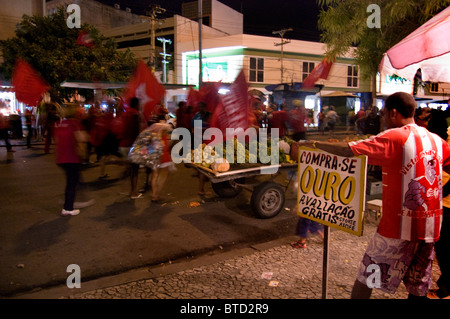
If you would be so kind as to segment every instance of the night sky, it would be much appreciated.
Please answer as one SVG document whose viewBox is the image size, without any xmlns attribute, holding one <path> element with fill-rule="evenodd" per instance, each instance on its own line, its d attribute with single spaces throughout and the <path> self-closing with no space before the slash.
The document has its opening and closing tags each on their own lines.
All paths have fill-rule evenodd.
<svg viewBox="0 0 450 319">
<path fill-rule="evenodd" d="M 285 38 L 312 41 L 320 41 L 320 33 L 317 29 L 317 18 L 319 10 L 316 0 L 230 0 L 219 0 L 219 1 L 244 14 L 244 33 L 257 35 L 274 36 L 271 32 L 291 27 L 294 31 L 286 32 Z M 133 13 L 140 14 L 144 14 L 150 3 L 158 4 L 165 9 L 168 16 L 175 14 L 181 14 L 181 4 L 184 2 L 192 2 L 185 0 L 96 0 L 102 3 L 112 5 L 116 3 L 120 5 L 122 9 L 129 7 Z"/>
</svg>

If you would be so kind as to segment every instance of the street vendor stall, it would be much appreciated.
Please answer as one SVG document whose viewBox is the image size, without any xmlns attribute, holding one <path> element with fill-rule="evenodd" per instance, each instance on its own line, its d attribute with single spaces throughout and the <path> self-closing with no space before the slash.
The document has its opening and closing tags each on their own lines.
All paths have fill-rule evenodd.
<svg viewBox="0 0 450 319">
<path fill-rule="evenodd" d="M 258 218 L 271 218 L 279 214 L 284 207 L 285 199 L 285 193 L 291 181 L 296 175 L 298 167 L 297 162 L 291 159 L 291 154 L 295 159 L 298 154 L 295 146 L 296 142 L 284 137 L 268 147 L 263 143 L 255 142 L 260 152 L 262 148 L 267 147 L 264 151 L 265 154 L 277 155 L 275 160 L 269 162 L 263 161 L 257 156 L 262 154 L 249 151 L 249 144 L 241 144 L 235 139 L 234 154 L 231 154 L 231 164 L 219 156 L 220 161 L 216 161 L 208 157 L 205 153 L 214 153 L 210 146 L 203 144 L 200 152 L 196 154 L 195 150 L 192 151 L 192 155 L 187 165 L 195 169 L 209 180 L 215 193 L 221 197 L 232 197 L 236 196 L 244 189 L 252 192 L 250 204 L 253 211 Z M 287 172 L 290 177 L 285 185 L 278 184 L 275 180 L 279 175 Z M 237 159 L 239 151 L 245 157 L 245 161 Z M 223 145 L 223 157 L 230 154 Z"/>
<path fill-rule="evenodd" d="M 252 192 L 250 204 L 252 210 L 258 218 L 270 218 L 274 217 L 280 213 L 284 206 L 285 200 L 285 193 L 289 185 L 290 181 L 285 185 L 281 185 L 273 180 L 284 171 L 297 172 L 298 163 L 286 163 L 275 165 L 257 165 L 252 167 L 242 168 L 244 166 L 249 164 L 236 165 L 235 168 L 225 172 L 218 172 L 194 163 L 189 164 L 196 169 L 199 173 L 204 175 L 208 178 L 215 193 L 221 197 L 233 197 L 237 195 L 244 189 Z M 265 178 L 267 180 L 254 182 L 248 179 L 256 176 Z M 272 172 L 276 169 L 276 173 L 270 174 L 266 172 Z"/>
<path fill-rule="evenodd" d="M 450 43 L 448 35 L 448 31 L 450 27 L 450 7 L 447 7 L 387 51 L 384 55 L 379 67 L 380 71 L 387 74 L 393 74 L 406 79 L 413 80 L 418 70 L 421 69 L 421 76 L 423 81 L 439 82 L 450 82 Z"/>
</svg>

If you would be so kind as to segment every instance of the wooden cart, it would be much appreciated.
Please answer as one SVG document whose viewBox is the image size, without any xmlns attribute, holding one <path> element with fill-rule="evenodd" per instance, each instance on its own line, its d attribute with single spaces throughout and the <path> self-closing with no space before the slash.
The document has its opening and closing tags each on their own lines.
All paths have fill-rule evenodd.
<svg viewBox="0 0 450 319">
<path fill-rule="evenodd" d="M 298 167 L 298 163 L 288 163 L 286 164 L 268 165 L 246 164 L 232 165 L 230 170 L 225 172 L 218 172 L 200 165 L 194 164 L 188 164 L 194 168 L 201 174 L 205 175 L 210 181 L 213 189 L 218 196 L 226 198 L 236 196 L 244 189 L 252 192 L 250 205 L 253 211 L 258 218 L 271 218 L 279 214 L 284 207 L 285 199 L 285 193 L 294 175 L 289 180 L 286 185 L 281 185 L 273 180 L 284 171 L 291 171 L 296 174 Z M 261 182 L 253 182 L 248 183 L 248 177 L 264 176 L 267 180 Z"/>
</svg>

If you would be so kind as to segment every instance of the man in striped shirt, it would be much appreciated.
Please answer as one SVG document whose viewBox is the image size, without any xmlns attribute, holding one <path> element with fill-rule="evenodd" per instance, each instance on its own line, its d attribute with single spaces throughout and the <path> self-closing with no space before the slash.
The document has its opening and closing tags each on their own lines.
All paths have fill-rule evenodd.
<svg viewBox="0 0 450 319">
<path fill-rule="evenodd" d="M 305 141 L 303 145 L 309 145 L 340 156 L 348 156 L 367 155 L 369 164 L 382 166 L 383 174 L 383 213 L 377 232 L 371 240 L 361 263 L 359 272 L 352 293 L 352 298 L 370 298 L 373 287 L 381 288 L 385 292 L 394 293 L 402 280 L 409 293 L 409 298 L 426 297 L 431 283 L 431 270 L 433 259 L 434 244 L 439 238 L 442 216 L 442 171 L 450 172 L 450 145 L 438 136 L 415 124 L 414 117 L 416 103 L 413 97 L 405 93 L 399 92 L 387 97 L 382 113 L 387 129 L 379 134 L 365 140 L 347 143 L 336 143 Z M 370 282 L 375 268 L 381 271 L 379 283 Z"/>
</svg>

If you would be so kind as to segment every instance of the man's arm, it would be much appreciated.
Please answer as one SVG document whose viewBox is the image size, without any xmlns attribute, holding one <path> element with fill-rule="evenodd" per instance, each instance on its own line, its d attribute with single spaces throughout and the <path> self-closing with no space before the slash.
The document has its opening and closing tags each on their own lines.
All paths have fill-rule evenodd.
<svg viewBox="0 0 450 319">
<path fill-rule="evenodd" d="M 299 142 L 299 146 L 304 146 L 312 148 L 316 148 L 339 156 L 350 157 L 356 156 L 355 155 L 348 144 L 349 143 L 343 142 L 333 142 L 315 141 L 305 140 L 307 141 L 303 141 Z"/>
</svg>

